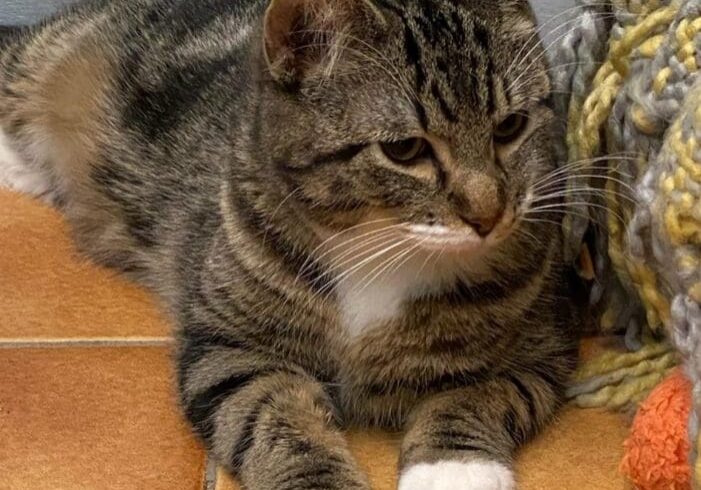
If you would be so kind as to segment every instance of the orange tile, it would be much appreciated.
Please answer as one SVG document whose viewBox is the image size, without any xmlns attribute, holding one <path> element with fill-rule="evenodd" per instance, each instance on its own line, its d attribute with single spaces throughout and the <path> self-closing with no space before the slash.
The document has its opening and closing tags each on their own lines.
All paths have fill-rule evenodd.
<svg viewBox="0 0 701 490">
<path fill-rule="evenodd" d="M 203 482 L 204 455 L 178 414 L 172 391 L 169 351 L 164 348 L 57 348 L 53 349 L 3 349 L 0 354 L 0 490 L 201 490 Z"/>
<path fill-rule="evenodd" d="M 621 414 L 592 409 L 588 410 L 567 408 L 551 427 L 524 450 L 518 459 L 519 490 L 622 490 L 628 487 L 618 471 L 618 467 L 623 455 L 623 442 L 628 434 L 627 418 Z"/>
<path fill-rule="evenodd" d="M 516 463 L 520 490 L 622 490 L 627 487 L 617 470 L 622 454 L 622 443 L 627 434 L 627 428 L 621 415 L 593 410 L 567 409 L 544 434 L 522 451 Z M 397 435 L 372 432 L 368 433 L 353 433 L 349 435 L 349 443 L 361 466 L 369 474 L 374 490 L 395 490 L 399 439 Z M 221 472 L 217 490 L 240 490 L 238 486 Z"/>
<path fill-rule="evenodd" d="M 401 442 L 401 434 L 375 431 L 364 432 L 355 431 L 348 434 L 349 445 L 361 468 L 369 477 L 373 488 L 379 490 L 396 489 L 399 449 Z"/>
<path fill-rule="evenodd" d="M 0 312 L 0 339 L 110 337 L 159 337 L 168 335 L 169 327 L 157 310 L 148 294 L 112 272 L 93 265 L 79 255 L 69 238 L 67 227 L 58 212 L 28 197 L 0 190 Z"/>
</svg>

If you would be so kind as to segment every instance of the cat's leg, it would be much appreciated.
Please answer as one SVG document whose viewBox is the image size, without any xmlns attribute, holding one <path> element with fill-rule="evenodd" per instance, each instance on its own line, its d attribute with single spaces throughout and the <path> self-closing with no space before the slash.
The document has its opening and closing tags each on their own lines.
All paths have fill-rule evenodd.
<svg viewBox="0 0 701 490">
<path fill-rule="evenodd" d="M 535 374 L 513 374 L 506 377 L 494 379 L 463 388 L 438 394 L 425 400 L 411 415 L 402 448 L 399 490 L 513 490 L 516 486 L 511 464 L 513 451 L 550 419 L 560 400 L 560 388 L 553 382 Z"/>
<path fill-rule="evenodd" d="M 341 431 L 336 427 L 332 402 L 321 384 L 298 369 L 267 360 L 236 346 L 216 346 L 204 347 L 195 345 L 184 349 L 180 356 L 180 385 L 185 411 L 193 426 L 204 441 L 214 459 L 238 478 L 245 490 L 368 490 L 369 486 L 365 476 L 360 472 L 351 456 Z"/>
</svg>

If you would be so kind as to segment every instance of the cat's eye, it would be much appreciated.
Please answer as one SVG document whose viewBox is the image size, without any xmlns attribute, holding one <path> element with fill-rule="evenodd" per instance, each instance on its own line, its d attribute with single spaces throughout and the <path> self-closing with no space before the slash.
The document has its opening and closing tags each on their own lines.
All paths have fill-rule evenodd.
<svg viewBox="0 0 701 490">
<path fill-rule="evenodd" d="M 428 153 L 430 147 L 427 141 L 422 138 L 410 138 L 404 140 L 393 142 L 387 142 L 381 144 L 382 151 L 391 159 L 396 162 L 404 165 L 409 164 Z"/>
<path fill-rule="evenodd" d="M 527 126 L 528 120 L 527 114 L 519 113 L 513 113 L 508 116 L 499 124 L 495 127 L 493 134 L 494 141 L 499 144 L 507 144 L 517 140 Z"/>
</svg>

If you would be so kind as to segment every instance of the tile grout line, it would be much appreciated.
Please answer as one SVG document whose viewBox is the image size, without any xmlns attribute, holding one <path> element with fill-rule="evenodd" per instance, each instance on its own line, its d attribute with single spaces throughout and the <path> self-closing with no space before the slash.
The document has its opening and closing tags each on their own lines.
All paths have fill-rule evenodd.
<svg viewBox="0 0 701 490">
<path fill-rule="evenodd" d="M 27 348 L 50 348 L 73 347 L 159 347 L 172 345 L 175 341 L 170 337 L 129 337 L 121 338 L 117 337 L 113 338 L 107 337 L 102 338 L 98 337 L 92 338 L 30 338 L 24 339 L 20 338 L 16 339 L 0 338 L 0 349 Z"/>
</svg>

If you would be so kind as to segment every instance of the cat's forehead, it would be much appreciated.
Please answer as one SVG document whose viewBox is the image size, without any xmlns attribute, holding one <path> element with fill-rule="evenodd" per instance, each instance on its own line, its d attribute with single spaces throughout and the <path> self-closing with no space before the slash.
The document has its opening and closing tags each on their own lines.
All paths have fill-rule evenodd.
<svg viewBox="0 0 701 490">
<path fill-rule="evenodd" d="M 402 46 L 408 68 L 415 77 L 415 85 L 424 105 L 423 110 L 435 119 L 440 118 L 453 122 L 466 115 L 466 106 L 472 112 L 485 115 L 493 115 L 512 105 L 513 94 L 508 69 L 524 39 L 534 39 L 533 34 L 535 27 L 527 11 L 505 8 L 506 1 L 499 6 L 492 2 L 477 0 L 377 0 L 379 5 L 388 9 L 400 18 L 402 31 L 397 40 Z"/>
<path fill-rule="evenodd" d="M 455 41 L 463 40 L 471 31 L 490 30 L 495 37 L 516 39 L 532 33 L 535 27 L 535 20 L 527 0 L 503 0 L 499 1 L 489 0 L 365 0 L 398 15 L 405 23 L 413 24 L 420 29 L 427 39 L 436 40 L 447 35 Z"/>
</svg>

